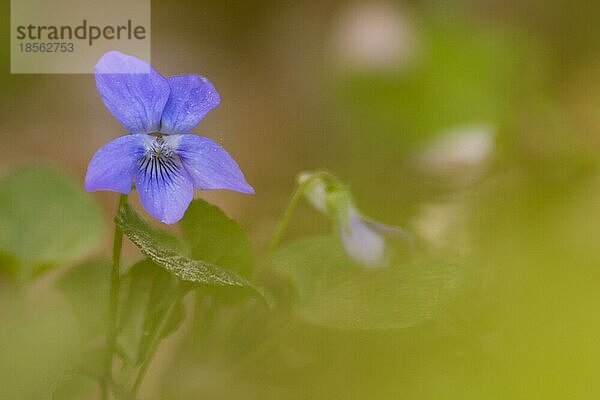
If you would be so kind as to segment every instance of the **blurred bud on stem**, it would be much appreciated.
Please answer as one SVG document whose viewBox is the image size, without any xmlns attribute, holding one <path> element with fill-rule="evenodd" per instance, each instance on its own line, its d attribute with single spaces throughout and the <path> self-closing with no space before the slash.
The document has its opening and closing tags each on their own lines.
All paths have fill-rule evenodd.
<svg viewBox="0 0 600 400">
<path fill-rule="evenodd" d="M 411 242 L 411 238 L 409 234 L 400 228 L 384 224 L 364 218 L 354 203 L 349 188 L 332 175 L 324 172 L 301 172 L 298 177 L 298 183 L 305 186 L 303 193 L 308 202 L 317 210 L 331 219 L 339 231 L 342 243 L 349 257 L 360 264 L 370 267 L 384 266 L 389 265 L 393 258 L 389 240 L 395 237 L 400 237 L 406 241 Z"/>
</svg>

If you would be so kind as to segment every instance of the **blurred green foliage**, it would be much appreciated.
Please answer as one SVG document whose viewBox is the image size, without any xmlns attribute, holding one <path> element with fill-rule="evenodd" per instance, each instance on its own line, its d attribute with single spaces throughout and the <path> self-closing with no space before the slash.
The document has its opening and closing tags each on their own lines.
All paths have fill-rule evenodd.
<svg viewBox="0 0 600 400">
<path fill-rule="evenodd" d="M 23 167 L 4 177 L 0 184 L 0 252 L 8 256 L 12 263 L 3 266 L 4 271 L 10 273 L 18 282 L 24 282 L 43 271 L 78 259 L 99 246 L 105 235 L 105 224 L 98 207 L 83 191 L 80 185 L 56 170 L 42 167 Z"/>
<path fill-rule="evenodd" d="M 110 264 L 105 261 L 92 261 L 85 262 L 71 269 L 60 278 L 57 285 L 59 289 L 68 299 L 81 328 L 82 337 L 87 338 L 96 338 L 104 333 L 107 322 L 106 316 L 108 308 L 108 302 L 110 270 Z"/>
<path fill-rule="evenodd" d="M 508 33 L 499 32 L 484 26 L 470 25 L 464 21 L 448 20 L 438 21 L 434 20 L 422 26 L 419 38 L 422 46 L 411 56 L 415 58 L 406 68 L 341 74 L 336 86 L 336 94 L 352 118 L 352 132 L 363 140 L 381 142 L 384 147 L 392 143 L 395 149 L 407 149 L 420 145 L 429 138 L 447 129 L 471 123 L 504 123 L 509 118 L 515 89 L 510 83 L 518 78 L 519 57 L 523 54 L 524 44 L 513 41 Z"/>
<path fill-rule="evenodd" d="M 77 355 L 78 343 L 74 322 L 67 310 L 55 304 L 48 304 L 47 300 L 35 301 L 27 305 L 17 301 L 7 302 L 2 303 L 2 313 L 3 317 L 0 323 L 0 373 L 2 380 L 0 387 L 0 398 L 13 399 L 36 399 L 49 398 L 56 385 L 63 377 L 71 371 L 71 360 Z"/>
<path fill-rule="evenodd" d="M 151 342 L 176 295 L 178 289 L 176 280 L 165 270 L 147 259 L 134 265 L 123 278 L 122 286 L 124 295 L 121 299 L 122 303 L 121 314 L 119 318 L 119 332 L 118 339 L 119 353 L 123 355 L 128 368 L 137 367 L 143 362 Z M 163 330 L 163 336 L 167 336 L 177 329 L 184 319 L 184 310 L 181 303 L 177 303 L 175 317 L 168 321 L 168 327 Z"/>
<path fill-rule="evenodd" d="M 328 327 L 352 329 L 396 329 L 414 326 L 436 315 L 455 297 L 466 276 L 465 267 L 448 257 L 444 258 L 406 261 L 382 268 L 368 268 L 355 264 L 346 254 L 341 245 L 338 237 L 316 236 L 297 241 L 288 245 L 277 252 L 272 261 L 277 272 L 288 278 L 293 284 L 298 296 L 295 306 L 299 317 L 305 321 Z"/>
</svg>

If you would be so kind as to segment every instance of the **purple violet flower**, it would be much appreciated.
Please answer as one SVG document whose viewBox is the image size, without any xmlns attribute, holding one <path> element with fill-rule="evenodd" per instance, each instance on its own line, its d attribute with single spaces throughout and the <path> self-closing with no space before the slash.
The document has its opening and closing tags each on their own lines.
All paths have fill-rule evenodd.
<svg viewBox="0 0 600 400">
<path fill-rule="evenodd" d="M 111 51 L 102 56 L 95 67 L 96 85 L 105 105 L 130 133 L 111 141 L 99 149 L 90 161 L 85 180 L 86 191 L 109 190 L 125 194 L 130 192 L 134 182 L 143 206 L 149 213 L 164 223 L 171 224 L 181 219 L 194 196 L 194 190 L 228 189 L 244 193 L 254 193 L 253 187 L 249 185 L 235 160 L 219 145 L 210 139 L 189 133 L 209 111 L 220 104 L 220 95 L 206 78 L 196 75 L 178 75 L 165 78 L 144 60 L 116 51 Z"/>
</svg>

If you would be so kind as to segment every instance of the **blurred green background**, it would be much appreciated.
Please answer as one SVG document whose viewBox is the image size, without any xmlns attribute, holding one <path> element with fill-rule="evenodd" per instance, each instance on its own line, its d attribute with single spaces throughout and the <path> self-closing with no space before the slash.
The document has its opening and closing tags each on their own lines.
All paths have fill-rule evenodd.
<svg viewBox="0 0 600 400">
<path fill-rule="evenodd" d="M 257 194 L 251 197 L 229 192 L 197 193 L 241 223 L 257 251 L 264 247 L 302 169 L 328 168 L 349 183 L 360 209 L 368 216 L 409 229 L 435 250 L 459 258 L 469 271 L 464 286 L 445 307 L 415 326 L 388 330 L 327 328 L 286 315 L 285 309 L 274 312 L 243 306 L 221 305 L 212 329 L 204 333 L 201 318 L 191 318 L 162 346 L 141 394 L 143 399 L 595 399 L 600 397 L 600 311 L 600 52 L 600 2 L 550 0 L 368 1 L 223 1 L 152 1 L 152 64 L 164 74 L 200 73 L 211 79 L 223 101 L 194 131 L 217 140 L 237 159 Z M 8 48 L 9 4 L 5 0 L 0 11 L 5 34 L 0 37 L 0 173 L 5 176 L 17 166 L 33 162 L 54 165 L 81 186 L 87 163 L 98 147 L 124 132 L 96 93 L 93 75 L 10 75 Z M 71 356 L 76 335 L 70 309 L 53 284 L 83 257 L 77 251 L 58 269 L 36 280 L 25 293 L 1 280 L 0 379 L 6 399 L 47 399 Z M 81 248 L 98 257 L 110 250 L 110 225 L 117 195 L 105 192 L 85 196 L 101 205 L 105 217 L 95 214 L 86 234 L 100 236 L 102 245 Z M 298 211 L 286 240 L 329 231 L 329 223 L 304 204 Z M 37 191 L 36 202 L 20 211 L 35 225 L 55 224 L 59 236 L 72 225 L 67 217 L 32 212 L 45 203 L 47 193 Z M 0 241 L 27 253 L 30 238 L 26 232 L 18 239 L 2 225 Z M 134 262 L 139 256 L 128 246 L 124 259 Z"/>
</svg>

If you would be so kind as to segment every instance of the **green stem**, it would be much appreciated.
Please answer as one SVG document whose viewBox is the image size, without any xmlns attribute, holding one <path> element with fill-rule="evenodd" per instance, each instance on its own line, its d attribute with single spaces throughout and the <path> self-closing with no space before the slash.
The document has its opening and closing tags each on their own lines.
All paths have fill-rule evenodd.
<svg viewBox="0 0 600 400">
<path fill-rule="evenodd" d="M 115 226 L 112 261 L 109 301 L 108 319 L 107 334 L 104 364 L 104 368 L 101 399 L 106 400 L 109 398 L 109 389 L 112 376 L 112 364 L 116 341 L 117 316 L 119 296 L 120 274 L 120 262 L 122 246 L 123 234 L 117 225 Z M 122 209 L 127 202 L 127 194 L 122 194 L 119 199 L 118 212 Z"/>
<path fill-rule="evenodd" d="M 279 244 L 287 227 L 288 226 L 300 200 L 308 186 L 317 179 L 328 174 L 324 172 L 320 172 L 315 174 L 301 184 L 297 186 L 291 197 L 285 210 L 281 217 L 277 226 L 267 246 L 266 253 L 269 256 Z"/>
<path fill-rule="evenodd" d="M 145 377 L 149 367 L 157 351 L 161 341 L 165 335 L 165 331 L 168 327 L 168 323 L 173 317 L 176 311 L 178 305 L 186 293 L 182 285 L 178 282 L 175 294 L 167 312 L 165 312 L 161 319 L 152 339 L 139 370 L 137 376 L 131 389 L 129 399 L 135 399 Z"/>
</svg>

